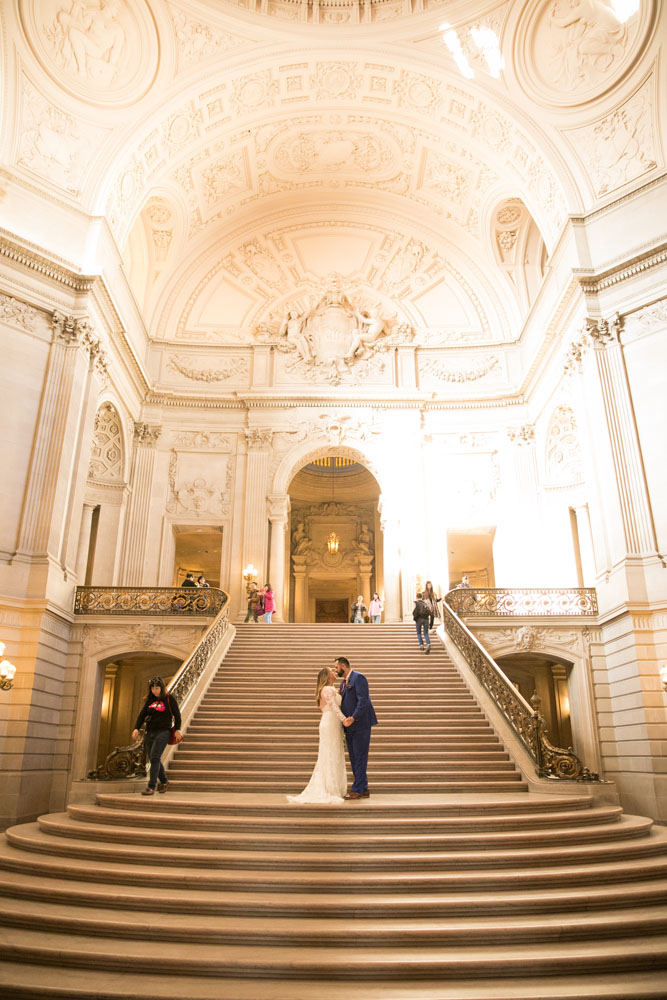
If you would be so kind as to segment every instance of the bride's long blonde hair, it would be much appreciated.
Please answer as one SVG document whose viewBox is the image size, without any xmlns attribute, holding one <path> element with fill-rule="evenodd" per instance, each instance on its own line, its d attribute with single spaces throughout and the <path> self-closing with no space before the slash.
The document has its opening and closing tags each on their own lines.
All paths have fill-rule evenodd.
<svg viewBox="0 0 667 1000">
<path fill-rule="evenodd" d="M 329 668 L 323 667 L 318 673 L 316 689 L 316 703 L 319 708 L 320 706 L 320 698 L 323 688 L 329 684 Z"/>
</svg>

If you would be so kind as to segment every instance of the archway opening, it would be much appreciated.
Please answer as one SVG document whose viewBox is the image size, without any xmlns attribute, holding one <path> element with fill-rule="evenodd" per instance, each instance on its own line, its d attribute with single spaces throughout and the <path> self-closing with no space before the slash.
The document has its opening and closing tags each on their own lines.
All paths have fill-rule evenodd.
<svg viewBox="0 0 667 1000">
<path fill-rule="evenodd" d="M 180 667 L 182 661 L 170 655 L 151 652 L 128 653 L 102 662 L 103 672 L 100 723 L 96 766 L 101 765 L 114 747 L 127 745 L 138 713 L 146 697 L 149 679 L 159 674 L 168 684 Z"/>
<path fill-rule="evenodd" d="M 541 700 L 540 706 L 551 741 L 558 746 L 569 747 L 573 745 L 573 738 L 568 680 L 573 664 L 553 657 L 526 652 L 500 656 L 496 658 L 503 671 L 525 699 L 529 702 L 535 693 Z"/>
<path fill-rule="evenodd" d="M 382 540 L 378 508 L 380 489 L 374 476 L 356 459 L 337 454 L 327 454 L 310 460 L 292 479 L 288 491 L 290 502 L 290 567 L 289 620 L 299 622 L 349 622 L 352 603 L 360 593 L 367 608 L 374 591 L 382 594 L 383 586 Z"/>
</svg>

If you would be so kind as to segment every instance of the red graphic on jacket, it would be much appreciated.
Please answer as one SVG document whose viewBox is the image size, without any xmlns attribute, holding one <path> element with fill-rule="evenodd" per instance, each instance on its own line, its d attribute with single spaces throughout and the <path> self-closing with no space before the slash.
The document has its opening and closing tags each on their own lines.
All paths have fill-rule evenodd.
<svg viewBox="0 0 667 1000">
<path fill-rule="evenodd" d="M 149 711 L 151 709 L 162 712 L 166 710 L 165 704 L 161 701 L 155 701 L 148 706 Z"/>
</svg>

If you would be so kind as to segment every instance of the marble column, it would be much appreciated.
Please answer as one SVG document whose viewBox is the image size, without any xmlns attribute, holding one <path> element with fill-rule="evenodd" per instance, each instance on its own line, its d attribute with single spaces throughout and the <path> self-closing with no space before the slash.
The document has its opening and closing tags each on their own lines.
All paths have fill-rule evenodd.
<svg viewBox="0 0 667 1000">
<path fill-rule="evenodd" d="M 294 619 L 295 622 L 303 622 L 307 620 L 307 599 L 308 581 L 306 563 L 306 556 L 292 556 L 293 568 L 293 572 L 295 580 Z"/>
<path fill-rule="evenodd" d="M 161 427 L 139 422 L 134 424 L 134 435 L 130 482 L 130 497 L 127 510 L 126 527 L 120 577 L 121 585 L 129 587 L 138 587 L 149 581 L 143 581 L 143 571 L 145 560 L 155 459 L 155 445 L 161 433 Z"/>
<path fill-rule="evenodd" d="M 626 553 L 630 555 L 657 554 L 657 541 L 646 481 L 639 439 L 621 341 L 622 319 L 617 315 L 612 321 L 588 320 L 584 328 L 593 342 L 593 351 L 602 395 L 620 508 Z"/>
<path fill-rule="evenodd" d="M 88 407 L 84 405 L 90 394 L 90 384 L 97 366 L 104 367 L 105 363 L 99 340 L 94 334 L 87 319 L 62 316 L 55 312 L 52 321 L 53 336 L 46 373 L 14 558 L 18 561 L 60 563 L 66 546 L 66 530 L 72 499 L 72 470 L 76 466 Z"/>
<path fill-rule="evenodd" d="M 385 622 L 394 621 L 400 621 L 402 617 L 401 596 L 400 534 L 399 525 L 397 519 L 388 515 L 385 508 L 381 513 L 381 525 L 383 541 L 384 583 L 384 603 L 385 607 L 384 618 Z"/>
<path fill-rule="evenodd" d="M 246 430 L 247 454 L 243 546 L 243 565 L 253 564 L 258 570 L 260 586 L 264 584 L 267 578 L 267 539 L 268 533 L 267 498 L 268 477 L 271 453 L 272 430 L 252 428 Z"/>
<path fill-rule="evenodd" d="M 286 585 L 285 574 L 286 525 L 288 521 L 290 504 L 288 496 L 268 496 L 268 511 L 271 528 L 271 534 L 268 576 L 274 590 L 276 609 L 274 617 L 280 621 L 284 619 L 283 608 L 283 597 Z"/>
<path fill-rule="evenodd" d="M 359 558 L 358 568 L 359 592 L 364 596 L 364 602 L 368 608 L 371 596 L 372 557 L 363 558 L 363 556 Z"/>
</svg>

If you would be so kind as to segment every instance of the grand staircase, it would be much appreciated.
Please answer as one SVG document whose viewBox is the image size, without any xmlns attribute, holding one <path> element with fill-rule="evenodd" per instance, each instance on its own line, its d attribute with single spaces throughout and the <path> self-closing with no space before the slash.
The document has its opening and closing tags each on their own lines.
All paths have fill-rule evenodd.
<svg viewBox="0 0 667 1000">
<path fill-rule="evenodd" d="M 438 641 L 429 657 L 419 653 L 410 626 L 251 626 L 241 627 L 171 766 L 168 795 L 146 799 L 134 793 L 98 795 L 96 804 L 80 805 L 8 831 L 0 850 L 0 997 L 98 1000 L 179 997 L 189 1000 L 542 1000 L 667 998 L 667 831 L 611 805 L 593 805 L 583 785 L 559 794 L 531 794 Z M 338 806 L 291 806 L 283 796 L 304 786 L 315 759 L 318 719 L 313 700 L 316 670 L 341 652 L 368 676 L 380 724 L 373 733 L 369 771 L 372 797 Z"/>
</svg>

